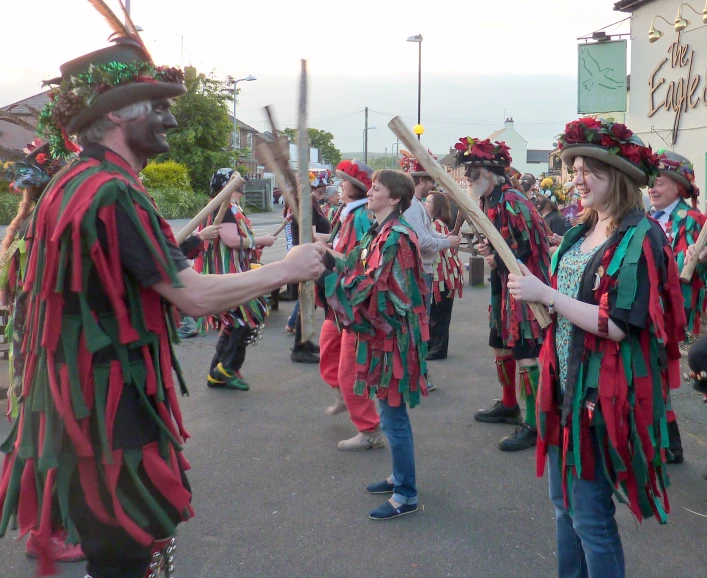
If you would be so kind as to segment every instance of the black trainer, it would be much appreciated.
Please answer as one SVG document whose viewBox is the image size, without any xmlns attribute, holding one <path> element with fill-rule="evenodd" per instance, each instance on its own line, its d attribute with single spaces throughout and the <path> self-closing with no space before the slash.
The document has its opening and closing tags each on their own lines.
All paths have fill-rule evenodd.
<svg viewBox="0 0 707 578">
<path fill-rule="evenodd" d="M 307 342 L 303 344 L 304 349 L 313 353 L 319 354 L 320 352 L 320 346 L 315 344 L 311 341 L 307 341 Z"/>
<path fill-rule="evenodd" d="M 474 418 L 478 421 L 486 423 L 498 423 L 521 424 L 522 422 L 521 411 L 518 404 L 511 408 L 505 407 L 501 400 L 497 400 L 495 405 L 489 409 L 479 410 L 474 414 Z"/>
<path fill-rule="evenodd" d="M 524 422 L 518 426 L 513 434 L 502 439 L 499 443 L 499 449 L 503 451 L 518 451 L 530 448 L 536 445 L 537 441 L 537 429 Z"/>
<path fill-rule="evenodd" d="M 292 349 L 291 358 L 292 362 L 308 363 L 312 364 L 319 363 L 320 359 L 319 354 L 304 348 L 298 350 Z"/>
</svg>

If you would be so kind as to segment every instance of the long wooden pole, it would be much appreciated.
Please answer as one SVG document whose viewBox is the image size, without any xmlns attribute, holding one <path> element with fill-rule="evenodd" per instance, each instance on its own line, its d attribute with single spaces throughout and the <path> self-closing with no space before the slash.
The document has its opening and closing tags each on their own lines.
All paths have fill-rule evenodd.
<svg viewBox="0 0 707 578">
<path fill-rule="evenodd" d="M 299 244 L 311 243 L 313 239 L 312 228 L 312 212 L 311 189 L 309 178 L 309 170 L 310 152 L 307 122 L 307 61 L 303 59 L 301 63 L 301 75 L 297 137 L 298 157 L 298 165 L 300 180 L 300 203 Z M 314 284 L 312 280 L 300 284 L 300 310 L 302 330 L 302 344 L 314 338 L 315 325 L 314 312 Z"/>
<path fill-rule="evenodd" d="M 297 203 L 292 193 L 286 176 L 281 170 L 274 154 L 269 144 L 261 144 L 258 148 L 264 159 L 265 163 L 269 170 L 275 177 L 275 181 L 285 197 L 286 203 L 290 209 L 293 217 L 299 225 L 299 212 Z"/>
<path fill-rule="evenodd" d="M 400 117 L 395 117 L 389 123 L 389 127 L 409 149 L 434 180 L 440 184 L 455 200 L 459 208 L 473 223 L 478 232 L 483 233 L 487 239 L 493 246 L 510 272 L 517 275 L 523 274 L 513 253 L 493 224 L 478 206 L 477 207 L 445 170 L 420 143 Z M 543 305 L 531 302 L 529 305 L 541 327 L 547 327 L 551 321 L 548 313 Z"/>
<path fill-rule="evenodd" d="M 231 196 L 236 189 L 244 183 L 243 179 L 238 175 L 231 180 L 217 196 L 213 199 L 186 225 L 175 235 L 177 243 L 180 244 L 186 240 L 193 231 L 212 213 L 228 199 L 230 203 Z"/>
<path fill-rule="evenodd" d="M 699 260 L 699 255 L 707 243 L 707 221 L 703 226 L 699 235 L 695 243 L 695 252 L 692 258 L 685 263 L 680 274 L 680 280 L 687 282 L 691 280 Z"/>
</svg>

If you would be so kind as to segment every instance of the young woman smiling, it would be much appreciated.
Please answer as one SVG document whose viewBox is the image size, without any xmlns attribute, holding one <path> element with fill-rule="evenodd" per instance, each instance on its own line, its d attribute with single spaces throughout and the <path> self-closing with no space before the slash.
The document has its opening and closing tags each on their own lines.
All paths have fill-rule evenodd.
<svg viewBox="0 0 707 578">
<path fill-rule="evenodd" d="M 613 494 L 626 503 L 638 520 L 655 515 L 660 523 L 667 521 L 668 502 L 665 492 L 669 482 L 665 467 L 668 449 L 667 414 L 669 410 L 668 388 L 679 387 L 679 343 L 685 324 L 677 270 L 669 244 L 659 225 L 645 214 L 639 187 L 651 183 L 658 173 L 658 157 L 624 126 L 589 117 L 568 124 L 560 141 L 562 161 L 575 169 L 575 182 L 584 208 L 577 226 L 568 232 L 553 259 L 551 287 L 543 283 L 523 267 L 525 276 L 509 275 L 508 289 L 517 300 L 546 303 L 555 316 L 541 351 L 542 374 L 538 400 L 538 473 L 542 476 L 547 458 L 551 499 L 555 507 L 559 576 L 599 576 L 610 578 L 625 577 L 624 554 L 614 514 Z"/>
</svg>

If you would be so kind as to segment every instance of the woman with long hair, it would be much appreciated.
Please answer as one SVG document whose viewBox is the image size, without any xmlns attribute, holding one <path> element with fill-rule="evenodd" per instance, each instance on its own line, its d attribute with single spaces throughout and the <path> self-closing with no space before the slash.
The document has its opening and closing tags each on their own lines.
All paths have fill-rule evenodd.
<svg viewBox="0 0 707 578">
<path fill-rule="evenodd" d="M 449 248 L 440 251 L 433 264 L 433 276 L 430 317 L 430 342 L 427 360 L 439 360 L 448 358 L 449 330 L 455 294 L 461 298 L 464 280 L 462 264 L 458 257 L 457 250 Z M 449 200 L 442 192 L 431 191 L 425 202 L 426 208 L 433 222 L 433 226 L 435 231 L 446 236 L 450 234 L 450 229 L 453 225 Z"/>
<path fill-rule="evenodd" d="M 616 522 L 613 495 L 627 504 L 637 520 L 655 515 L 660 523 L 666 522 L 669 508 L 666 492 L 669 481 L 665 466 L 669 453 L 668 427 L 670 409 L 668 389 L 680 386 L 678 342 L 684 334 L 685 319 L 676 265 L 668 242 L 658 223 L 645 215 L 640 187 L 653 182 L 658 173 L 658 158 L 624 125 L 593 118 L 583 118 L 568 124 L 560 140 L 562 161 L 575 170 L 575 182 L 584 208 L 577 225 L 566 234 L 553 260 L 550 287 L 522 268 L 525 276 L 509 275 L 508 288 L 515 299 L 546 304 L 554 317 L 541 351 L 542 375 L 538 401 L 537 474 L 542 475 L 547 461 L 551 499 L 555 508 L 559 576 L 593 576 L 617 578 L 626 576 L 623 550 Z"/>
</svg>

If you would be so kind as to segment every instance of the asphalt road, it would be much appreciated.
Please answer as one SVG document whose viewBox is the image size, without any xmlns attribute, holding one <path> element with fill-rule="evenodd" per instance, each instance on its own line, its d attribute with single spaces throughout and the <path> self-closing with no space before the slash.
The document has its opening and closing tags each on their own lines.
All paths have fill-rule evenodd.
<svg viewBox="0 0 707 578">
<path fill-rule="evenodd" d="M 323 411 L 335 396 L 319 377 L 317 366 L 294 364 L 288 358 L 293 338 L 282 331 L 293 303 L 285 302 L 270 316 L 262 342 L 250 349 L 243 371 L 253 387 L 250 392 L 210 390 L 205 385 L 206 369 L 213 350 L 214 335 L 189 339 L 176 348 L 192 393 L 181 404 L 191 436 L 187 446 L 197 517 L 180 528 L 175 574 L 180 578 L 248 576 L 279 577 L 548 577 L 556 575 L 554 518 L 545 480 L 535 478 L 534 452 L 502 453 L 495 444 L 514 427 L 475 423 L 471 414 L 500 395 L 491 354 L 487 346 L 487 289 L 465 288 L 464 298 L 455 304 L 449 359 L 430 363 L 439 388 L 411 412 L 415 438 L 420 511 L 395 521 L 369 521 L 366 512 L 386 499 L 366 494 L 364 486 L 389 474 L 390 457 L 388 449 L 349 453 L 336 450 L 336 442 L 356 433 L 345 414 L 330 418 Z M 617 515 L 626 552 L 628 576 L 692 578 L 703 577 L 707 566 L 707 516 L 707 484 L 699 475 L 707 460 L 707 408 L 690 388 L 682 387 L 673 400 L 680 419 L 686 462 L 671 469 L 671 523 L 661 527 L 652 519 L 638 526 L 623 505 Z M 24 543 L 15 542 L 16 532 L 0 542 L 0 577 L 31 578 L 33 566 L 24 558 Z M 257 234 L 273 231 L 279 221 L 277 214 L 253 218 Z M 84 578 L 82 564 L 63 565 L 61 577 Z M 283 253 L 283 240 L 264 256 L 267 262 Z M 9 429 L 7 422 L 0 423 L 0 439 Z"/>
</svg>

